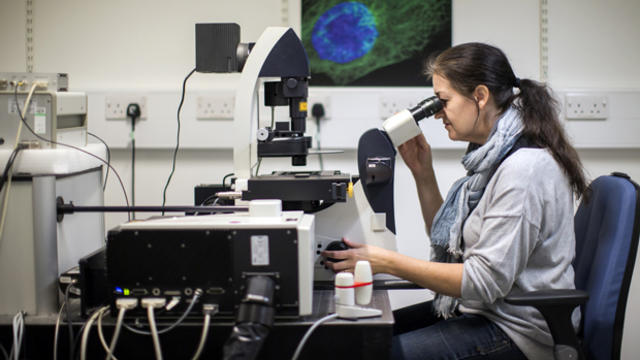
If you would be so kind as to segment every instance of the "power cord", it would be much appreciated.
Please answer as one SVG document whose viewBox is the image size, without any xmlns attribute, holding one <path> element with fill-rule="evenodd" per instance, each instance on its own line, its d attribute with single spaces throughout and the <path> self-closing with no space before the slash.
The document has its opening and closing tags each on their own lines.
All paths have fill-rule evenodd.
<svg viewBox="0 0 640 360">
<path fill-rule="evenodd" d="M 87 322 L 83 332 L 82 333 L 81 350 L 80 354 L 81 360 L 86 360 L 86 353 L 88 342 L 89 335 L 91 331 L 91 327 L 98 317 L 102 315 L 102 313 L 109 310 L 109 306 L 104 306 L 94 312 Z"/>
<path fill-rule="evenodd" d="M 236 175 L 233 173 L 229 173 L 227 174 L 223 177 L 222 184 L 223 188 L 226 188 L 226 179 L 230 177 Z M 231 187 L 231 182 L 230 185 Z"/>
<path fill-rule="evenodd" d="M 10 360 L 9 357 L 9 355 L 6 350 L 4 346 L 0 343 L 0 350 L 2 353 L 4 359 L 6 360 Z"/>
<path fill-rule="evenodd" d="M 196 360 L 200 357 L 205 345 L 209 330 L 211 317 L 218 312 L 218 306 L 214 304 L 204 304 L 203 307 L 204 319 L 202 332 L 199 344 L 195 353 L 191 360 Z"/>
<path fill-rule="evenodd" d="M 24 331 L 24 311 L 19 311 L 13 318 L 12 326 L 13 330 L 13 345 L 9 357 L 13 357 L 14 360 L 18 360 L 21 350 Z"/>
<path fill-rule="evenodd" d="M 141 113 L 140 106 L 136 103 L 132 103 L 127 106 L 126 112 L 128 117 L 131 119 L 131 143 L 132 147 L 131 154 L 131 173 L 132 171 L 131 180 L 131 196 L 132 206 L 135 206 L 135 155 L 136 151 L 135 142 L 135 126 L 136 120 L 140 117 Z M 132 219 L 136 220 L 135 219 L 135 212 L 132 212 Z"/>
<path fill-rule="evenodd" d="M 164 207 L 166 203 L 166 192 L 175 171 L 176 160 L 178 151 L 179 150 L 180 136 L 181 125 L 180 118 L 181 109 L 183 105 L 185 96 L 186 85 L 187 81 L 197 69 L 193 68 L 185 78 L 182 85 L 182 90 L 180 102 L 177 111 L 177 123 L 176 142 L 176 146 L 173 153 L 172 168 L 165 185 L 163 192 L 163 198 L 162 207 Z M 164 211 L 162 211 L 162 215 L 164 215 Z"/>
<path fill-rule="evenodd" d="M 327 321 L 332 319 L 337 318 L 338 314 L 334 313 L 326 316 L 316 321 L 307 331 L 301 340 L 296 349 L 292 358 L 292 360 L 297 360 L 300 355 L 305 344 L 308 340 L 315 329 L 323 323 Z"/>
<path fill-rule="evenodd" d="M 15 161 L 19 152 L 24 149 L 27 148 L 27 144 L 18 144 L 13 150 L 8 160 L 4 170 L 0 179 L 0 191 L 1 191 L 3 187 L 9 176 L 10 169 L 12 168 Z"/>
<path fill-rule="evenodd" d="M 60 307 L 57 317 L 54 333 L 53 355 L 53 360 L 57 360 L 58 341 L 59 329 L 62 316 L 63 309 L 65 309 L 68 302 L 64 301 Z"/>
<path fill-rule="evenodd" d="M 111 152 L 110 148 L 104 140 L 96 135 L 90 132 L 87 132 L 87 134 L 95 138 L 101 142 L 105 147 L 107 152 L 107 167 L 103 184 L 103 192 L 105 191 L 107 183 L 111 158 Z"/>
<path fill-rule="evenodd" d="M 110 312 L 111 311 L 105 311 L 99 316 L 97 321 L 98 335 L 101 344 L 103 348 L 107 353 L 107 359 L 119 360 L 111 353 L 109 346 L 106 341 L 104 336 L 102 324 L 102 320 L 105 315 L 106 314 Z"/>
<path fill-rule="evenodd" d="M 319 162 L 321 171 L 324 170 L 323 158 L 321 152 L 320 129 L 320 125 L 321 119 L 325 116 L 325 112 L 324 107 L 321 103 L 315 103 L 312 107 L 312 115 L 316 122 L 316 138 L 318 154 Z"/>
<path fill-rule="evenodd" d="M 110 345 L 107 345 L 106 341 L 104 338 L 102 327 L 102 320 L 104 313 L 98 317 L 98 332 L 99 338 L 104 350 L 107 352 L 106 360 L 112 359 L 117 360 L 117 359 L 113 353 L 115 349 L 120 332 L 125 313 L 128 310 L 135 308 L 138 304 L 138 300 L 134 298 L 120 298 L 116 300 L 116 306 L 119 310 L 117 319 L 116 324 Z"/>
<path fill-rule="evenodd" d="M 142 307 L 147 309 L 147 313 L 149 324 L 151 330 L 151 334 L 153 341 L 155 354 L 157 360 L 161 360 L 163 359 L 159 335 L 156 324 L 155 319 L 154 310 L 157 308 L 161 308 L 165 305 L 166 301 L 164 298 L 146 298 L 141 301 Z"/>
<path fill-rule="evenodd" d="M 71 313 L 69 303 L 70 305 L 70 292 L 73 285 L 73 281 L 71 285 L 70 283 L 65 290 L 64 297 L 65 302 L 67 305 L 65 309 L 66 320 L 68 328 L 69 338 L 69 344 L 70 350 L 69 348 L 70 359 L 74 359 L 75 345 L 73 328 L 71 320 Z"/>
</svg>

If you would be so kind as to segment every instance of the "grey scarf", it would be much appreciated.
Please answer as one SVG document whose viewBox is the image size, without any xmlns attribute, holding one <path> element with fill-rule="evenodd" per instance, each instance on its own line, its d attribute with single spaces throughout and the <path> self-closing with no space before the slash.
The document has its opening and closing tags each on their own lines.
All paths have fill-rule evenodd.
<svg viewBox="0 0 640 360">
<path fill-rule="evenodd" d="M 477 205 L 493 172 L 495 167 L 514 145 L 523 129 L 522 119 L 517 109 L 510 107 L 495 123 L 486 143 L 476 148 L 470 147 L 470 151 L 462 158 L 462 163 L 468 174 L 455 182 L 448 193 L 445 201 L 436 214 L 434 218 L 431 230 L 431 260 L 436 262 L 455 263 L 462 263 L 462 230 L 465 219 Z M 458 303 L 457 299 L 441 294 L 436 294 L 434 300 L 434 308 L 437 314 L 441 315 L 445 318 L 452 316 Z"/>
</svg>

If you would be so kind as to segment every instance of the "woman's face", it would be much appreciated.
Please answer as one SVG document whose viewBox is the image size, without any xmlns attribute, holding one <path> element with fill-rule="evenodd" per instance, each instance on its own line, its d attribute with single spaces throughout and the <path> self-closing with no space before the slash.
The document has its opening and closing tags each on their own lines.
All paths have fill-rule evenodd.
<svg viewBox="0 0 640 360">
<path fill-rule="evenodd" d="M 435 115 L 435 118 L 442 120 L 449 137 L 452 140 L 467 141 L 482 144 L 486 141 L 489 132 L 483 130 L 482 121 L 479 120 L 479 109 L 477 103 L 473 100 L 464 96 L 453 89 L 448 80 L 440 75 L 434 74 L 432 79 L 435 94 L 443 103 L 443 109 Z"/>
</svg>

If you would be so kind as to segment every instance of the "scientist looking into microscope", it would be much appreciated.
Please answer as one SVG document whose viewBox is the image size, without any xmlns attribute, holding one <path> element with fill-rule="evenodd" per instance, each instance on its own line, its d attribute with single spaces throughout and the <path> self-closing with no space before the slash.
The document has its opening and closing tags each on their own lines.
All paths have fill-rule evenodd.
<svg viewBox="0 0 640 360">
<path fill-rule="evenodd" d="M 450 359 L 480 356 L 495 359 L 553 359 L 553 342 L 548 328 L 541 314 L 533 308 L 506 304 L 504 298 L 510 293 L 559 288 L 575 288 L 572 262 L 575 252 L 573 195 L 582 196 L 587 188 L 582 166 L 576 151 L 568 141 L 556 111 L 557 103 L 546 86 L 530 79 L 517 79 L 505 54 L 499 48 L 479 43 L 468 43 L 452 47 L 430 61 L 425 72 L 432 77 L 434 92 L 445 107 L 435 115 L 443 122 L 451 140 L 470 142 L 468 149 L 461 161 L 468 174 L 454 183 L 445 200 L 441 197 L 434 172 L 430 146 L 422 133 L 398 147 L 400 154 L 414 176 L 425 225 L 431 241 L 431 261 L 420 260 L 388 250 L 344 239 L 350 250 L 326 251 L 322 255 L 339 261 L 325 263 L 334 271 L 353 271 L 357 260 L 369 260 L 374 273 L 388 273 L 415 283 L 436 293 L 434 300 L 396 311 L 392 354 L 394 359 Z"/>
</svg>

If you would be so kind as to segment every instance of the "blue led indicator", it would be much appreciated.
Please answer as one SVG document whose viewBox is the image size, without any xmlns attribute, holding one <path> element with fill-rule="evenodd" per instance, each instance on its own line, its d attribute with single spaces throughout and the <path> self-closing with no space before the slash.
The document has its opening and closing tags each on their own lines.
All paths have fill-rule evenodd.
<svg viewBox="0 0 640 360">
<path fill-rule="evenodd" d="M 122 288 L 118 287 L 115 287 L 115 292 L 119 294 L 122 294 L 123 292 Z"/>
</svg>

